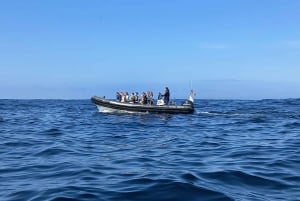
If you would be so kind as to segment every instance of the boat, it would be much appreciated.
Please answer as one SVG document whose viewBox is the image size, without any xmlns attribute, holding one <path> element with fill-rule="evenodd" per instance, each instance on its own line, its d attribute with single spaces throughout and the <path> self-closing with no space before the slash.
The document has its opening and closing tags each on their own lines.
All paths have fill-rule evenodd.
<svg viewBox="0 0 300 201">
<path fill-rule="evenodd" d="M 121 102 L 114 100 L 107 99 L 104 97 L 92 96 L 91 100 L 97 107 L 99 111 L 100 112 L 109 113 L 113 112 L 122 113 L 157 113 L 178 114 L 189 114 L 194 113 L 194 105 L 193 92 L 191 91 L 189 98 L 179 105 L 177 105 L 174 103 L 167 105 L 163 103 L 163 100 L 159 100 L 158 99 L 157 104 L 145 104 L 129 102 Z"/>
</svg>

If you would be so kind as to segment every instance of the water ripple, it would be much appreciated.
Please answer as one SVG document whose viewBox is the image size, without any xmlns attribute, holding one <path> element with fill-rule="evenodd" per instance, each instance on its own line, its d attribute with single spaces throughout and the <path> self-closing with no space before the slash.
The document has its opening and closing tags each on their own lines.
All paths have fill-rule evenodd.
<svg viewBox="0 0 300 201">
<path fill-rule="evenodd" d="M 72 200 L 200 200 L 281 200 L 294 201 L 300 197 L 299 157 L 300 153 L 300 114 L 300 99 L 289 99 L 285 100 L 257 100 L 251 101 L 229 100 L 196 100 L 196 113 L 190 115 L 124 114 L 101 114 L 89 100 L 0 100 L 0 200 L 14 201 L 19 200 L 43 201 Z"/>
<path fill-rule="evenodd" d="M 159 200 L 172 200 L 176 201 L 187 200 L 200 200 L 198 199 L 205 200 L 234 200 L 220 192 L 215 191 L 204 187 L 198 186 L 188 183 L 178 182 L 166 179 L 164 180 L 140 179 L 136 180 L 128 181 L 125 183 L 132 187 L 126 188 L 112 197 L 111 200 L 154 200 L 152 199 Z M 138 186 L 138 188 L 142 190 L 136 190 Z"/>
</svg>

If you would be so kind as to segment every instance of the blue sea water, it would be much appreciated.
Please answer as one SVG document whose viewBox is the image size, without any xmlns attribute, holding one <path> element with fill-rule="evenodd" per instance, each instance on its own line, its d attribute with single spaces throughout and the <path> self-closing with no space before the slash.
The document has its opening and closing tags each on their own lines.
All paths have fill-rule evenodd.
<svg viewBox="0 0 300 201">
<path fill-rule="evenodd" d="M 186 201 L 201 200 L 249 200 L 254 201 L 277 200 L 300 200 L 300 99 L 287 99 L 283 100 L 196 100 L 196 113 L 188 115 L 128 114 L 113 114 L 99 113 L 94 105 L 88 100 L 0 100 L 0 201 L 26 200 L 35 201 L 108 200 L 140 201 L 155 200 Z"/>
</svg>

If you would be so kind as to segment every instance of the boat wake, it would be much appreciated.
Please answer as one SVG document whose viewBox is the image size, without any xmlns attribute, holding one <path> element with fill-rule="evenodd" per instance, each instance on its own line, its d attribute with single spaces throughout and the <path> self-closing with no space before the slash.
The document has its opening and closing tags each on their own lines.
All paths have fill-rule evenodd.
<svg viewBox="0 0 300 201">
<path fill-rule="evenodd" d="M 219 112 L 209 111 L 211 112 L 207 111 L 200 111 L 196 113 L 199 115 L 203 115 L 218 116 L 249 116 L 254 114 L 246 113 L 239 113 L 223 112 Z"/>
</svg>

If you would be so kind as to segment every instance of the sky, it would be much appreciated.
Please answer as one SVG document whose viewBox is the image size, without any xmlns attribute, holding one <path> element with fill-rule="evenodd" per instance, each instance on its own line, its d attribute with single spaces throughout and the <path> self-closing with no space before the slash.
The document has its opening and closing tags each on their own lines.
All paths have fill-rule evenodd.
<svg viewBox="0 0 300 201">
<path fill-rule="evenodd" d="M 195 90 L 199 99 L 233 99 L 300 98 L 300 0 L 136 0 L 60 0 L 32 1 L 10 0 L 0 2 L 0 99 L 88 99 L 94 95 L 114 98 L 116 91 L 140 92 L 151 90 L 156 94 L 164 91 L 165 85 L 170 88 L 172 98 L 186 98 L 191 87 Z"/>
</svg>

